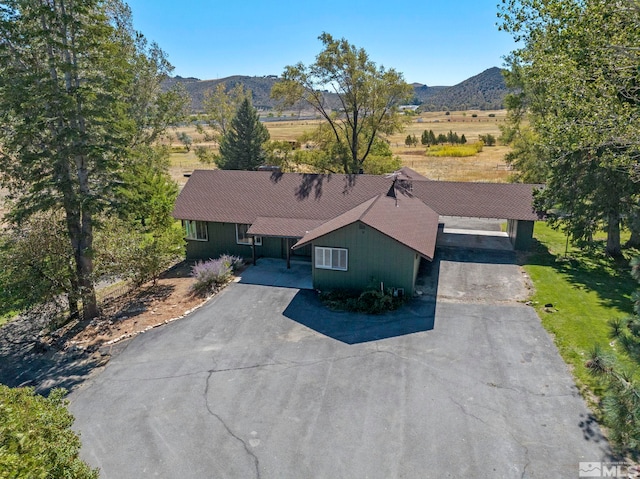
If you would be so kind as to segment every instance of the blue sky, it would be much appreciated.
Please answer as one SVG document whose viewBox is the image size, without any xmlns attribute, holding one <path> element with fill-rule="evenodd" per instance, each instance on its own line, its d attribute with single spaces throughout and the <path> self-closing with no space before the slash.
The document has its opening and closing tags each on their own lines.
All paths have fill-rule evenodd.
<svg viewBox="0 0 640 479">
<path fill-rule="evenodd" d="M 217 0 L 129 0 L 135 27 L 149 39 L 156 41 L 167 54 L 175 69 L 174 74 L 208 79 L 223 78 L 234 74 L 256 76 L 282 73 L 285 66 L 300 62 L 311 64 L 322 47 L 317 37 L 324 31 L 366 50 L 374 63 L 403 72 L 406 82 L 417 82 L 429 85 L 454 85 L 493 66 L 503 66 L 503 57 L 516 47 L 509 34 L 498 31 L 496 24 L 497 0 L 428 0 L 418 1 L 396 0 L 323 0 L 319 1 Z"/>
</svg>

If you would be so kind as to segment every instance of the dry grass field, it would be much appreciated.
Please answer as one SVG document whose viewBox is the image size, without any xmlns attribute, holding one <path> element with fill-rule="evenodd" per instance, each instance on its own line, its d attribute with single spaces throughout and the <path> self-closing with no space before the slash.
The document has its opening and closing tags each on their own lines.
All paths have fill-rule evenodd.
<svg viewBox="0 0 640 479">
<path fill-rule="evenodd" d="M 453 111 L 448 115 L 443 112 L 427 112 L 414 117 L 403 133 L 394 135 L 390 139 L 392 151 L 402 159 L 403 164 L 434 180 L 449 181 L 476 181 L 505 182 L 511 173 L 504 164 L 504 156 L 508 151 L 508 147 L 503 146 L 485 147 L 482 152 L 475 156 L 463 158 L 447 157 L 434 158 L 425 156 L 426 148 L 420 144 L 415 147 L 406 147 L 404 141 L 408 134 L 415 135 L 419 139 L 424 130 L 433 130 L 436 136 L 441 133 L 445 134 L 452 130 L 460 135 L 464 134 L 468 142 L 474 142 L 478 140 L 479 135 L 492 134 L 497 138 L 500 134 L 499 126 L 505 121 L 506 111 Z M 213 169 L 214 165 L 206 165 L 199 162 L 193 151 L 186 152 L 176 137 L 176 132 L 185 132 L 192 137 L 194 145 L 202 145 L 216 150 L 218 146 L 213 143 L 204 143 L 204 138 L 194 127 L 188 126 L 169 131 L 172 140 L 168 141 L 175 150 L 171 155 L 171 174 L 181 185 L 187 181 L 185 175 L 196 169 Z M 294 140 L 306 131 L 311 130 L 318 124 L 318 120 L 285 120 L 265 123 L 273 140 Z"/>
</svg>

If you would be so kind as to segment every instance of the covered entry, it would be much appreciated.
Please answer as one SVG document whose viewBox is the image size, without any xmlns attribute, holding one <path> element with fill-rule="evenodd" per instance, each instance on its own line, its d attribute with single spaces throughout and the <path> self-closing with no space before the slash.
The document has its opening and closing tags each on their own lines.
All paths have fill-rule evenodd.
<svg viewBox="0 0 640 479">
<path fill-rule="evenodd" d="M 301 289 L 313 289 L 311 263 L 309 262 L 294 260 L 290 260 L 288 265 L 286 260 L 271 258 L 260 258 L 255 264 L 248 267 L 241 273 L 239 283 Z"/>
<path fill-rule="evenodd" d="M 286 261 L 286 268 L 291 269 L 291 260 L 311 261 L 311 248 L 303 248 L 298 251 L 293 251 L 292 246 L 309 231 L 322 224 L 322 221 L 316 220 L 289 218 L 265 217 L 257 217 L 255 221 L 247 231 L 248 235 L 263 237 L 280 238 L 280 257 Z M 253 258 L 254 265 L 257 259 L 254 252 Z"/>
</svg>

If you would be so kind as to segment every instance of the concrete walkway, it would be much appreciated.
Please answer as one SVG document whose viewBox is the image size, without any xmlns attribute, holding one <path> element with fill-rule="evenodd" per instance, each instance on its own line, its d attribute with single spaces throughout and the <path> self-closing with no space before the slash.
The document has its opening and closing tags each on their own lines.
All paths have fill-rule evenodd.
<svg viewBox="0 0 640 479">
<path fill-rule="evenodd" d="M 256 265 L 252 265 L 246 268 L 241 274 L 238 282 L 245 284 L 249 284 L 301 289 L 313 289 L 312 281 L 311 262 L 292 260 L 289 269 L 286 268 L 286 260 L 270 258 L 261 258 L 257 260 Z"/>
</svg>

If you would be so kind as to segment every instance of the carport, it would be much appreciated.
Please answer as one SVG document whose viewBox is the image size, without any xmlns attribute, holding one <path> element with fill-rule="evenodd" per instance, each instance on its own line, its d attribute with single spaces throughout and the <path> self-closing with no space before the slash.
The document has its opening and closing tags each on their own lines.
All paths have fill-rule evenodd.
<svg viewBox="0 0 640 479">
<path fill-rule="evenodd" d="M 494 234 L 493 236 L 506 236 L 516 250 L 527 250 L 531 244 L 535 221 L 542 220 L 542 215 L 533 209 L 532 196 L 534 190 L 541 188 L 541 185 L 522 184 L 470 183 L 438 181 L 431 181 L 425 178 L 411 178 L 411 192 L 437 212 L 445 222 L 445 228 L 479 230 L 478 225 L 486 224 L 486 220 L 493 220 L 499 223 L 507 221 L 507 231 L 505 235 Z M 471 226 L 457 227 L 460 223 Z"/>
<path fill-rule="evenodd" d="M 512 240 L 507 232 L 502 231 L 502 225 L 508 221 L 493 219 L 440 216 L 440 222 L 445 226 L 439 232 L 437 244 L 438 248 L 457 248 L 481 250 L 510 251 L 517 249 Z"/>
</svg>

